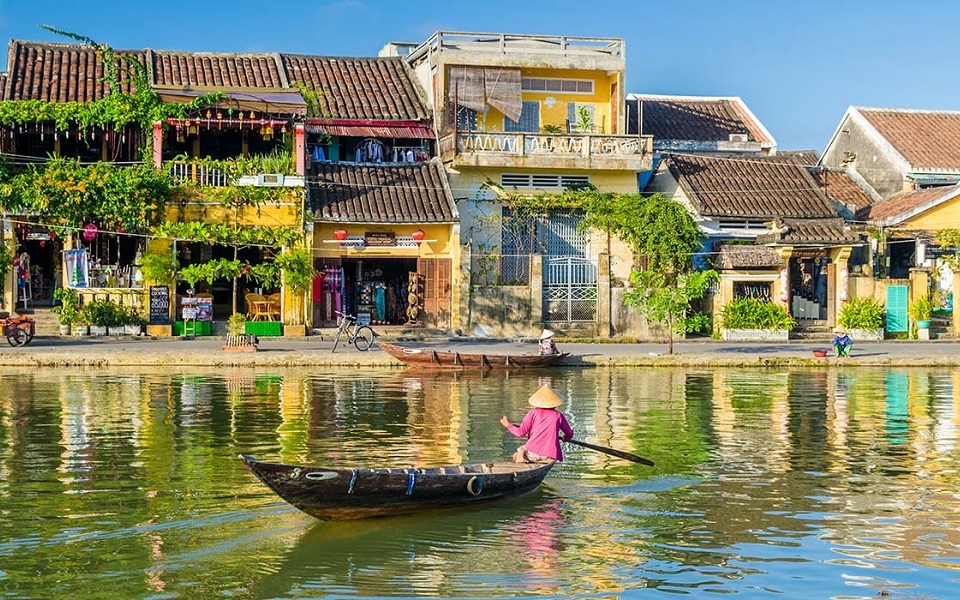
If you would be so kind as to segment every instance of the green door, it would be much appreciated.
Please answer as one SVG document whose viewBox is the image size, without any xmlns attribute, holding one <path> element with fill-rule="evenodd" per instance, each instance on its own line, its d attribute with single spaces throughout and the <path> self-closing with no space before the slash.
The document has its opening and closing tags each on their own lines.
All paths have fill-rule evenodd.
<svg viewBox="0 0 960 600">
<path fill-rule="evenodd" d="M 886 331 L 892 333 L 908 332 L 908 286 L 903 285 L 887 286 L 886 327 Z"/>
</svg>

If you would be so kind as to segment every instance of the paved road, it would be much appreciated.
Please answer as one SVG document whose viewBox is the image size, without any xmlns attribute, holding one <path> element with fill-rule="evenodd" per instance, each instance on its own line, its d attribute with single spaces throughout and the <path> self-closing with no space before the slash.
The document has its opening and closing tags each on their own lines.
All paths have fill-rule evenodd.
<svg viewBox="0 0 960 600">
<path fill-rule="evenodd" d="M 262 338 L 258 353 L 241 353 L 222 350 L 224 338 L 200 337 L 191 339 L 173 338 L 108 338 L 38 337 L 25 347 L 0 346 L 0 366 L 44 367 L 67 366 L 273 366 L 305 367 L 336 366 L 377 366 L 403 368 L 400 363 L 376 347 L 365 353 L 341 345 L 334 354 L 330 338 Z M 812 350 L 829 348 L 824 342 L 738 343 L 702 339 L 676 341 L 673 355 L 668 355 L 666 343 L 560 343 L 560 349 L 572 355 L 561 364 L 568 366 L 828 366 L 844 367 L 865 366 L 960 366 L 960 341 L 889 341 L 856 343 L 851 358 L 815 357 Z M 536 353 L 537 347 L 535 340 L 445 338 L 402 343 L 459 351 L 507 354 Z"/>
</svg>

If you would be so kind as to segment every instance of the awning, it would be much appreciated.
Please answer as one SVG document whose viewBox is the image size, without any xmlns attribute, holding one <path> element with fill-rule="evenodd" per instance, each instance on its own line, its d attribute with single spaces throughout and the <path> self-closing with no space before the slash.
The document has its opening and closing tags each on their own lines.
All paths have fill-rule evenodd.
<svg viewBox="0 0 960 600">
<path fill-rule="evenodd" d="M 415 121 L 350 120 L 312 119 L 307 121 L 307 133 L 325 133 L 333 136 L 356 137 L 431 139 L 435 138 L 433 130 L 425 124 Z"/>
<path fill-rule="evenodd" d="M 299 91 L 285 91 L 273 89 L 258 89 L 236 90 L 186 88 L 164 88 L 158 87 L 154 89 L 164 103 L 188 103 L 200 95 L 221 92 L 228 98 L 218 104 L 225 108 L 229 108 L 277 114 L 304 114 L 306 110 L 306 104 Z"/>
</svg>

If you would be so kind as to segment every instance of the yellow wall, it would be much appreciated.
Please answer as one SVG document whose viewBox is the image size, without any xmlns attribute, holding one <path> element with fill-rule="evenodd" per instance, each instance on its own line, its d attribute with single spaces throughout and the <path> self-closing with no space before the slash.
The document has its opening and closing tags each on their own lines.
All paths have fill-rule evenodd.
<svg viewBox="0 0 960 600">
<path fill-rule="evenodd" d="M 315 250 L 314 256 L 324 258 L 361 258 L 365 257 L 428 258 L 455 258 L 454 253 L 458 251 L 459 243 L 455 236 L 455 229 L 452 224 L 342 224 L 316 223 L 313 240 Z M 419 247 L 373 247 L 357 248 L 341 247 L 335 238 L 334 231 L 341 228 L 347 231 L 350 236 L 361 236 L 368 232 L 392 232 L 397 236 L 410 236 L 415 230 L 422 229 L 425 235 L 424 240 Z"/>
<path fill-rule="evenodd" d="M 611 93 L 611 85 L 619 79 L 619 73 L 608 75 L 604 72 L 580 70 L 534 69 L 521 68 L 521 77 L 591 80 L 594 82 L 594 93 L 531 92 L 524 91 L 521 98 L 525 101 L 540 101 L 540 126 L 551 124 L 565 128 L 569 103 L 590 104 L 594 106 L 594 118 L 597 133 L 612 133 L 614 129 L 610 107 Z M 485 131 L 495 132 L 504 130 L 504 115 L 499 111 L 489 106 L 487 113 L 478 115 L 478 126 Z M 617 95 L 623 97 L 622 86 Z"/>
<path fill-rule="evenodd" d="M 960 195 L 899 225 L 898 227 L 913 230 L 921 229 L 922 230 L 935 231 L 939 229 L 947 229 L 960 228 Z"/>
<path fill-rule="evenodd" d="M 235 224 L 243 226 L 258 225 L 265 227 L 290 227 L 297 228 L 302 226 L 303 193 L 302 189 L 292 188 L 289 193 L 284 195 L 278 202 L 271 202 L 256 206 L 241 207 L 237 210 L 222 205 L 218 202 L 203 199 L 201 191 L 191 189 L 179 190 L 164 208 L 164 219 L 169 222 L 192 222 L 196 221 L 212 224 Z"/>
</svg>

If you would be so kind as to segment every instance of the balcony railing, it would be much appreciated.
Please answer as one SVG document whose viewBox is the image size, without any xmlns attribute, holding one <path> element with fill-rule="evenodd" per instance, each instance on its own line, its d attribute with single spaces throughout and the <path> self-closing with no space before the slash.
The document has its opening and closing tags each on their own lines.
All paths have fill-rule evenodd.
<svg viewBox="0 0 960 600">
<path fill-rule="evenodd" d="M 652 151 L 652 136 L 635 136 L 580 134 L 497 133 L 479 132 L 461 132 L 456 134 L 455 153 L 460 154 L 488 154 L 493 155 L 571 157 L 603 157 L 616 158 L 644 156 Z M 453 134 L 441 140 L 441 148 L 446 151 L 453 150 Z"/>
<path fill-rule="evenodd" d="M 188 182 L 203 186 L 222 187 L 228 186 L 233 184 L 235 181 L 226 174 L 219 168 L 195 162 L 167 162 L 167 168 L 170 175 L 176 182 Z"/>
</svg>

